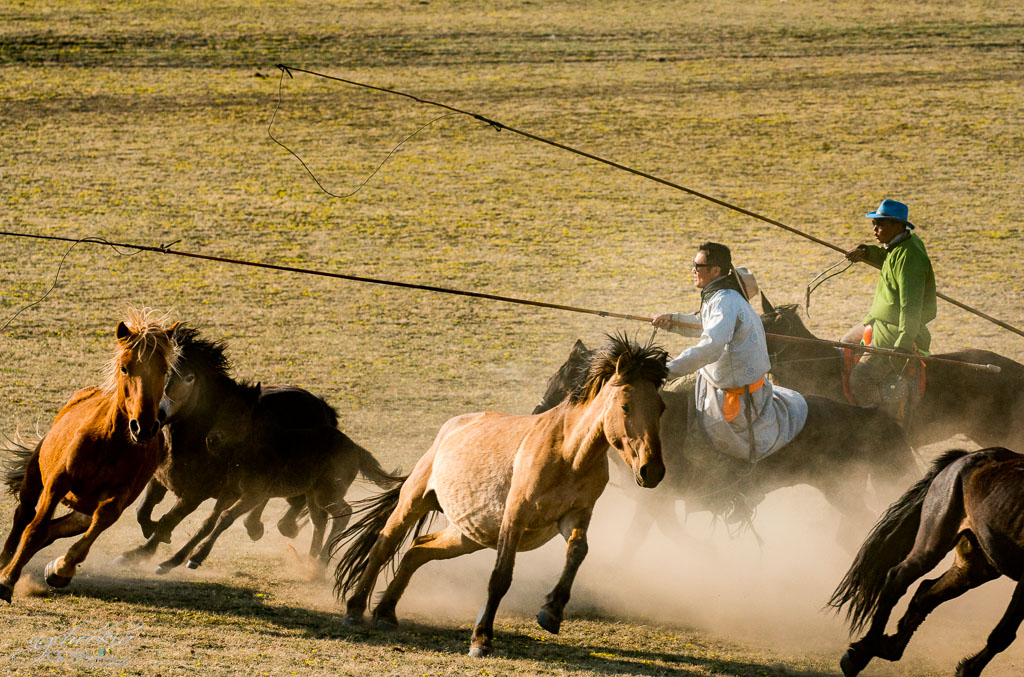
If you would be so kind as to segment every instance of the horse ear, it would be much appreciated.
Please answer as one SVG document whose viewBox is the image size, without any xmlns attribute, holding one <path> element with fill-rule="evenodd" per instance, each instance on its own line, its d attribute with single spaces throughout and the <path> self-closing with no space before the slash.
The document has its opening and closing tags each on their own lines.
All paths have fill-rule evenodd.
<svg viewBox="0 0 1024 677">
<path fill-rule="evenodd" d="M 615 372 L 616 376 L 623 376 L 625 370 L 627 366 L 625 359 L 627 357 L 626 353 L 621 353 L 618 358 L 616 364 Z"/>
<path fill-rule="evenodd" d="M 179 320 L 164 330 L 167 336 L 173 339 L 175 332 L 181 323 Z"/>
<path fill-rule="evenodd" d="M 578 354 L 582 353 L 587 352 L 587 348 L 581 339 L 577 339 L 571 351 L 571 354 Z"/>
<path fill-rule="evenodd" d="M 762 308 L 762 312 L 766 314 L 772 313 L 775 311 L 775 307 L 769 301 L 763 291 L 760 292 Z"/>
<path fill-rule="evenodd" d="M 116 337 L 119 343 L 126 343 L 131 336 L 133 334 L 126 324 L 121 320 L 116 327 Z"/>
<path fill-rule="evenodd" d="M 257 396 L 261 396 L 262 392 L 261 387 L 261 382 L 258 381 L 255 385 L 255 391 L 257 395 Z"/>
</svg>

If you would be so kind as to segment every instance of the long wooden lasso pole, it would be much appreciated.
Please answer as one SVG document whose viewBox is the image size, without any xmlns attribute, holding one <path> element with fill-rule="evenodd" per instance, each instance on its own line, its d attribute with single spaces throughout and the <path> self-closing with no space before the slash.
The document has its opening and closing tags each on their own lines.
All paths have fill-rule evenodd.
<svg viewBox="0 0 1024 677">
<path fill-rule="evenodd" d="M 650 324 L 653 318 L 649 317 L 499 295 L 479 292 L 375 278 L 313 269 L 259 262 L 171 249 L 171 245 L 152 246 L 129 243 L 114 242 L 95 237 L 75 238 L 19 232 L 0 231 L 0 236 L 103 245 L 115 248 L 129 249 L 230 264 L 238 265 L 380 285 L 420 290 L 579 313 L 643 322 Z M 1001 370 L 997 365 L 973 363 L 936 357 L 911 355 L 890 350 L 842 343 L 828 340 L 771 334 L 765 335 L 780 341 L 849 348 L 859 352 L 877 354 L 951 364 L 991 373 L 997 373 Z M 672 325 L 700 330 L 702 325 L 673 321 Z"/>
<path fill-rule="evenodd" d="M 771 218 L 651 174 L 535 134 L 514 128 L 479 114 L 464 110 L 442 103 L 425 99 L 408 93 L 282 64 L 276 64 L 282 71 L 282 78 L 285 73 L 292 77 L 292 72 L 298 72 L 359 87 L 410 99 L 419 103 L 436 107 L 468 116 L 485 123 L 499 131 L 505 130 L 532 140 L 549 145 L 678 190 L 777 227 L 846 255 L 847 251 L 841 247 Z M 1024 331 L 940 292 L 935 293 L 941 299 L 1018 335 L 1024 337 Z M 870 262 L 875 269 L 881 267 Z"/>
</svg>

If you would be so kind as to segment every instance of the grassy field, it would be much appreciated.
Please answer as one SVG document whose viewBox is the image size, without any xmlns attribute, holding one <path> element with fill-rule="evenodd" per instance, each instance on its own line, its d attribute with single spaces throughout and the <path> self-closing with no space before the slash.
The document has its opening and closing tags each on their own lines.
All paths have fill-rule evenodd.
<svg viewBox="0 0 1024 677">
<path fill-rule="evenodd" d="M 809 281 L 839 254 L 721 207 L 457 115 L 437 120 L 414 136 L 352 197 L 332 198 L 266 132 L 282 88 L 274 135 L 301 156 L 327 189 L 339 195 L 354 192 L 400 142 L 444 111 L 301 74 L 282 80 L 276 62 L 411 92 L 592 152 L 752 210 L 847 248 L 869 240 L 867 213 L 885 196 L 906 201 L 934 262 L 940 290 L 1016 326 L 1024 326 L 1021 214 L 1024 210 L 1024 7 L 1014 2 L 815 3 L 810 1 L 457 3 L 192 2 L 34 3 L 0 0 L 0 230 L 127 242 L 425 284 L 643 315 L 696 308 L 687 268 L 696 244 L 708 238 L 728 243 L 774 302 L 799 302 Z M 560 567 L 561 544 L 522 557 L 513 591 L 499 613 L 495 659 L 464 657 L 474 612 L 483 601 L 490 554 L 423 569 L 399 611 L 411 624 L 394 634 L 343 628 L 328 583 L 307 583 L 287 541 L 273 533 L 251 545 L 240 527 L 228 532 L 206 567 L 165 578 L 114 569 L 109 561 L 140 536 L 130 514 L 103 536 L 68 592 L 45 591 L 39 575 L 46 557 L 34 559 L 13 606 L 0 609 L 0 662 L 47 636 L 107 622 L 142 628 L 123 652 L 127 674 L 444 674 L 833 675 L 846 638 L 840 622 L 818 611 L 849 562 L 829 538 L 836 520 L 819 496 L 799 490 L 771 497 L 762 510 L 769 544 L 760 554 L 747 537 L 733 542 L 695 517 L 693 544 L 650 543 L 627 567 L 615 554 L 630 506 L 610 489 L 561 636 L 546 636 L 531 618 Z M 410 468 L 447 417 L 475 410 L 529 411 L 577 336 L 594 345 L 614 329 L 650 336 L 644 324 L 143 253 L 0 236 L 0 432 L 43 430 L 73 390 L 97 382 L 125 305 L 154 307 L 228 342 L 236 376 L 309 387 L 339 408 L 343 429 L 393 467 Z M 948 675 L 958 656 L 980 646 L 1009 595 L 995 584 L 931 619 L 901 664 L 870 667 L 877 675 Z M 852 269 L 815 293 L 807 323 L 820 336 L 838 337 L 865 312 L 874 286 L 872 270 Z M 934 351 L 980 346 L 1024 360 L 1023 339 L 943 303 L 932 327 Z M 992 664 L 992 675 L 1020 675 L 1024 650 L 1012 650 Z M 19 668 L 25 674 L 81 668 L 40 664 Z M 9 526 L 13 500 L 2 498 L 0 525 Z"/>
</svg>

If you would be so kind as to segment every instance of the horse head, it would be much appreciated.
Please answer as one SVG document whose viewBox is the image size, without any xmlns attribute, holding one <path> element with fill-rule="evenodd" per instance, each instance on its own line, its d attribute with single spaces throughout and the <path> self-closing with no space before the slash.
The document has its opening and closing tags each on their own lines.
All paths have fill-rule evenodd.
<svg viewBox="0 0 1024 677">
<path fill-rule="evenodd" d="M 178 356 L 171 367 L 159 406 L 159 419 L 162 424 L 173 423 L 176 419 L 194 415 L 201 409 L 214 407 L 218 401 L 218 389 L 213 385 L 219 380 L 233 384 L 228 373 L 229 367 L 222 341 L 210 341 L 200 338 L 197 330 L 180 322 L 174 333 L 174 339 L 179 348 Z"/>
<path fill-rule="evenodd" d="M 260 382 L 253 385 L 240 385 L 235 391 L 225 397 L 218 406 L 215 420 L 206 437 L 207 448 L 213 456 L 223 459 L 231 455 L 236 447 L 250 439 L 253 429 L 255 411 L 262 393 Z"/>
<path fill-rule="evenodd" d="M 576 388 L 585 380 L 591 359 L 595 351 L 589 350 L 581 340 L 577 339 L 568 358 L 561 366 L 557 372 L 548 379 L 545 392 L 540 401 L 531 413 L 538 414 L 548 410 L 559 404 L 566 396 L 570 392 Z"/>
<path fill-rule="evenodd" d="M 653 488 L 664 478 L 665 469 L 661 448 L 660 421 L 665 405 L 658 391 L 667 376 L 667 353 L 659 347 L 639 345 L 621 336 L 613 336 L 609 347 L 598 354 L 591 363 L 588 379 L 582 391 L 596 394 L 584 398 L 599 400 L 603 406 L 602 425 L 605 438 L 631 470 L 638 487 Z"/>
<path fill-rule="evenodd" d="M 128 418 L 129 436 L 133 442 L 139 444 L 147 442 L 155 437 L 160 427 L 158 412 L 163 389 L 175 352 L 173 336 L 177 324 L 164 328 L 149 319 L 149 314 L 133 311 L 128 320 L 119 322 L 116 328 L 118 351 L 112 361 L 108 388 L 118 399 L 118 407 Z"/>
</svg>

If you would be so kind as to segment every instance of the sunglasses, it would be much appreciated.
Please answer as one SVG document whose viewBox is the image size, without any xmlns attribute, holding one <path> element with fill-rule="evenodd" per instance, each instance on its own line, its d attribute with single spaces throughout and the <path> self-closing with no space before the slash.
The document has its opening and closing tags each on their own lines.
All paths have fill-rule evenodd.
<svg viewBox="0 0 1024 677">
<path fill-rule="evenodd" d="M 702 263 L 692 262 L 692 270 L 695 271 L 701 268 L 708 268 L 713 267 L 714 264 L 706 263 Z"/>
</svg>

